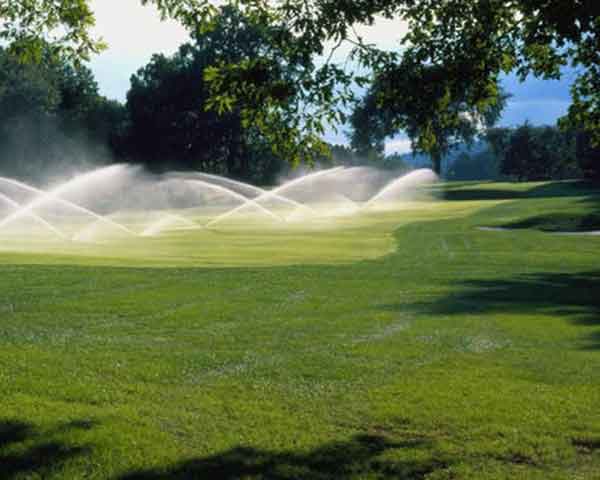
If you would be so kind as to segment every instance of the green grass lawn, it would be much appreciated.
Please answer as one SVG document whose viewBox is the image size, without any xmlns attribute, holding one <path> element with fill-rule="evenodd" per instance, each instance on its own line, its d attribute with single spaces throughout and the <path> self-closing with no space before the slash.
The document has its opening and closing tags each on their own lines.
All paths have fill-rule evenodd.
<svg viewBox="0 0 600 480">
<path fill-rule="evenodd" d="M 35 245 L 3 245 L 0 254 L 0 478 L 152 480 L 176 478 L 385 479 L 600 479 L 600 236 L 558 235 L 550 232 L 593 229 L 600 209 L 600 191 L 578 184 L 448 184 L 434 189 L 439 200 L 409 204 L 405 209 L 340 220 L 336 228 L 229 228 L 96 246 L 47 245 L 46 252 L 30 253 Z M 513 226 L 516 230 L 482 231 L 480 226 Z"/>
</svg>

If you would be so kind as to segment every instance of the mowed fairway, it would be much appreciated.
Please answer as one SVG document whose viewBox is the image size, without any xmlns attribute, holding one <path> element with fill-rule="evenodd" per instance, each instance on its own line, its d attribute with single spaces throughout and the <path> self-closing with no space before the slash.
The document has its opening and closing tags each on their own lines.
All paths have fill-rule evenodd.
<svg viewBox="0 0 600 480">
<path fill-rule="evenodd" d="M 30 246 L 23 243 L 0 253 L 0 478 L 168 479 L 173 478 L 388 479 L 589 479 L 600 478 L 600 236 L 558 235 L 547 230 L 600 229 L 600 191 L 576 183 L 550 184 L 452 184 L 436 188 L 443 200 L 410 204 L 404 209 L 339 221 L 337 228 L 275 229 L 252 227 L 170 234 L 134 244 L 69 247 L 52 244 L 48 254 L 27 252 Z M 476 227 L 523 227 L 508 231 L 483 231 Z"/>
</svg>

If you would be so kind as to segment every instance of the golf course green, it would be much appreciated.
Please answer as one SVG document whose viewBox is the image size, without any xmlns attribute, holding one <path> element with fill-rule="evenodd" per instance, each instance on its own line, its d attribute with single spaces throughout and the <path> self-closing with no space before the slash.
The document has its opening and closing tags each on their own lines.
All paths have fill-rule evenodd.
<svg viewBox="0 0 600 480">
<path fill-rule="evenodd" d="M 432 187 L 433 198 L 407 203 L 399 208 L 336 219 L 334 224 L 280 227 L 251 223 L 90 245 L 68 245 L 63 240 L 0 242 L 0 479 L 261 479 L 600 479 L 600 237 L 589 233 L 600 230 L 600 189 L 581 182 L 550 183 L 446 183 Z"/>
</svg>

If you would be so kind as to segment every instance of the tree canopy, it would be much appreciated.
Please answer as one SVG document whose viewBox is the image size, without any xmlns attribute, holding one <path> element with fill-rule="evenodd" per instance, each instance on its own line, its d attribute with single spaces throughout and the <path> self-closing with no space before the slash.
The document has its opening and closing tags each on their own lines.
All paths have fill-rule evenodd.
<svg viewBox="0 0 600 480">
<path fill-rule="evenodd" d="M 96 22 L 88 0 L 0 0 L 0 39 L 8 43 L 10 51 L 19 55 L 23 60 L 40 61 L 50 48 L 53 53 L 69 57 L 73 60 L 77 61 L 89 59 L 91 54 L 99 52 L 106 46 L 100 39 L 95 39 L 89 32 Z"/>
<path fill-rule="evenodd" d="M 469 101 L 469 89 L 468 80 L 460 77 L 453 86 L 453 91 L 449 91 L 444 81 L 445 72 L 437 67 L 402 63 L 378 75 L 365 96 L 357 106 L 351 117 L 352 133 L 352 145 L 359 151 L 382 150 L 385 138 L 403 130 L 410 138 L 414 152 L 426 152 L 430 154 L 434 169 L 437 173 L 441 173 L 441 160 L 451 149 L 463 143 L 471 143 L 478 134 L 494 125 L 499 118 L 508 95 L 502 92 L 499 85 L 492 87 L 500 93 L 488 102 L 472 105 Z M 398 90 L 403 91 L 402 95 L 397 94 Z"/>
<path fill-rule="evenodd" d="M 600 140 L 600 3 L 596 0 L 377 0 L 351 1 L 327 0 L 282 0 L 275 2 L 264 0 L 229 0 L 240 7 L 270 46 L 255 57 L 222 62 L 206 72 L 205 78 L 210 88 L 210 106 L 220 113 L 238 110 L 244 122 L 255 124 L 279 153 L 295 161 L 313 158 L 314 151 L 323 151 L 320 135 L 328 124 L 343 122 L 355 97 L 355 85 L 365 86 L 389 76 L 391 72 L 408 72 L 411 85 L 429 86 L 429 106 L 422 100 L 416 108 L 404 109 L 410 121 L 398 123 L 397 128 L 411 128 L 415 145 L 433 154 L 445 148 L 445 129 L 435 127 L 456 124 L 458 111 L 481 112 L 497 103 L 500 93 L 497 85 L 501 74 L 515 71 L 522 77 L 532 74 L 547 78 L 560 78 L 562 68 L 569 65 L 577 72 L 572 88 L 573 103 L 562 125 L 584 130 L 597 145 Z M 62 23 L 67 34 L 56 41 L 82 57 L 99 46 L 87 33 L 94 20 L 86 0 L 36 0 L 29 2 L 1 0 L 0 17 L 4 21 L 3 36 L 17 40 L 19 46 L 36 43 L 37 37 Z M 209 0 L 140 0 L 156 5 L 164 16 L 177 19 L 194 32 L 212 30 L 218 11 Z M 399 50 L 389 53 L 367 44 L 356 34 L 356 25 L 374 23 L 378 16 L 407 23 L 406 34 L 398 38 Z M 357 68 L 347 69 L 334 63 L 331 53 L 345 41 L 353 46 L 350 56 Z M 384 89 L 387 98 L 401 98 L 407 95 L 404 82 L 386 82 Z M 289 76 L 281 76 L 282 66 L 286 67 Z"/>
<path fill-rule="evenodd" d="M 124 112 L 122 106 L 101 96 L 98 92 L 98 86 L 90 70 L 84 66 L 71 64 L 63 58 L 57 58 L 45 50 L 39 63 L 20 63 L 5 49 L 0 48 L 0 164 L 4 171 L 20 176 L 33 177 L 42 176 L 50 170 L 57 174 L 61 169 L 74 168 L 85 162 L 98 163 L 111 161 L 110 145 L 116 140 L 114 136 L 123 120 Z"/>
<path fill-rule="evenodd" d="M 295 38 L 294 44 L 283 51 L 290 56 L 304 55 L 303 87 L 296 93 L 303 101 L 307 112 L 318 111 L 323 106 L 342 114 L 351 95 L 352 80 L 361 85 L 382 83 L 382 78 L 393 78 L 380 89 L 386 98 L 401 99 L 418 92 L 417 105 L 402 109 L 407 113 L 408 122 L 399 122 L 398 128 L 408 128 L 418 147 L 433 154 L 445 148 L 446 125 L 461 128 L 458 112 L 481 113 L 499 102 L 498 82 L 501 74 L 515 71 L 523 78 L 530 74 L 547 78 L 560 78 L 562 67 L 571 66 L 578 72 L 572 87 L 573 104 L 562 124 L 587 131 L 596 142 L 600 140 L 600 4 L 594 0 L 372 0 L 357 2 L 322 0 L 263 2 L 241 0 L 250 14 L 267 25 L 283 25 Z M 399 49 L 391 54 L 366 43 L 356 34 L 355 25 L 372 24 L 378 16 L 407 22 L 407 33 L 399 39 Z M 309 59 L 326 54 L 328 45 L 340 45 L 345 41 L 355 46 L 350 56 L 358 62 L 358 68 L 351 72 L 331 68 L 331 62 L 310 65 Z M 224 95 L 232 103 L 241 101 L 235 81 Z M 329 119 L 317 114 L 316 122 L 304 121 L 304 132 L 318 128 L 319 121 Z M 270 108 L 273 104 L 267 102 L 250 107 L 256 110 Z M 366 70 L 372 73 L 368 79 L 354 73 Z M 230 69 L 224 68 L 221 73 L 226 78 Z M 314 92 L 328 92 L 323 97 Z"/>
<path fill-rule="evenodd" d="M 265 182 L 279 171 L 281 160 L 271 152 L 266 140 L 259 129 L 244 120 L 238 108 L 226 109 L 219 114 L 205 107 L 210 101 L 210 94 L 207 82 L 203 77 L 205 70 L 219 64 L 251 60 L 269 48 L 261 35 L 236 8 L 225 6 L 220 12 L 214 29 L 197 34 L 193 42 L 182 45 L 174 56 L 154 55 L 151 61 L 132 76 L 130 89 L 127 96 L 127 108 L 130 126 L 127 141 L 128 154 L 135 160 L 157 170 L 172 168 L 200 169 L 244 179 Z"/>
<path fill-rule="evenodd" d="M 577 136 L 573 131 L 561 131 L 555 127 L 546 126 L 536 127 L 526 123 L 514 129 L 508 128 L 495 128 L 487 132 L 486 138 L 493 152 L 497 157 L 501 173 L 510 177 L 528 181 L 572 178 L 580 176 L 580 167 L 578 163 L 576 144 Z"/>
</svg>

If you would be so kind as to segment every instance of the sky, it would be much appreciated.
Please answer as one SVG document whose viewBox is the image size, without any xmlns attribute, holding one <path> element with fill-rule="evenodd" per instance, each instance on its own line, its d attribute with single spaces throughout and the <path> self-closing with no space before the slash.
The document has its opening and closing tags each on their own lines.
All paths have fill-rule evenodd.
<svg viewBox="0 0 600 480">
<path fill-rule="evenodd" d="M 91 4 L 96 14 L 96 22 L 95 33 L 107 42 L 108 49 L 95 57 L 91 62 L 90 66 L 96 77 L 102 94 L 110 98 L 124 101 L 129 88 L 131 75 L 148 62 L 154 53 L 173 54 L 179 46 L 189 39 L 187 33 L 178 23 L 171 21 L 161 21 L 157 12 L 153 6 L 142 7 L 139 0 L 92 0 Z M 533 124 L 554 124 L 557 118 L 565 114 L 569 105 L 569 90 L 570 78 L 567 74 L 564 79 L 559 81 L 547 81 L 531 78 L 522 83 L 513 76 L 509 76 L 503 79 L 504 88 L 513 95 L 509 101 L 500 122 L 501 126 L 513 126 L 528 121 Z M 379 19 L 374 26 L 360 28 L 358 32 L 364 40 L 386 49 L 394 49 L 406 26 L 398 21 Z M 386 143 L 386 153 L 404 153 L 410 151 L 410 144 L 406 138 L 399 136 Z M 329 131 L 326 136 L 327 141 L 337 143 L 347 143 L 343 130 L 339 132 Z M 341 57 L 348 52 L 341 50 L 336 54 Z"/>
</svg>

